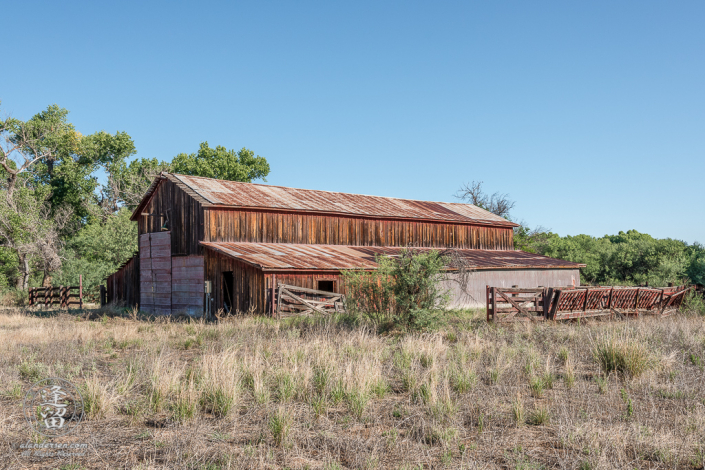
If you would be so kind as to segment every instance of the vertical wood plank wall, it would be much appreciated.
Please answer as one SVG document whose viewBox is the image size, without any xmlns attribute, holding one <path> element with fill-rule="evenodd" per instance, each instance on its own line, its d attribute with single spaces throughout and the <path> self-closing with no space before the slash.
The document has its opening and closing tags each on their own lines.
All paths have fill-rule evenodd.
<svg viewBox="0 0 705 470">
<path fill-rule="evenodd" d="M 171 236 L 169 232 L 154 233 L 139 235 L 140 251 L 140 289 L 141 293 L 140 310 L 158 315 L 166 315 L 171 314 L 172 298 L 172 277 Z"/>
<path fill-rule="evenodd" d="M 500 227 L 400 220 L 376 219 L 294 213 L 282 213 L 262 211 L 232 210 L 205 208 L 203 217 L 204 225 L 204 241 L 217 242 L 224 241 L 239 242 L 322 244 L 364 246 L 407 246 L 411 244 L 418 246 L 497 250 L 513 250 L 513 229 L 509 227 Z"/>
<path fill-rule="evenodd" d="M 199 316 L 203 313 L 204 301 L 204 260 L 203 256 L 186 256 L 182 257 L 172 257 L 172 293 L 171 308 L 173 314 L 184 313 L 195 316 Z"/>
<path fill-rule="evenodd" d="M 106 281 L 107 297 L 105 301 L 119 303 L 131 307 L 138 305 L 140 301 L 140 278 L 139 274 L 140 266 L 140 260 L 138 254 L 129 260 L 117 271 L 109 276 Z"/>
<path fill-rule="evenodd" d="M 165 218 L 168 218 L 168 227 L 171 234 L 171 254 L 176 256 L 195 255 L 201 255 L 202 249 L 198 243 L 204 239 L 203 222 L 203 209 L 200 203 L 171 181 L 165 179 L 160 184 L 152 198 L 142 212 L 153 215 L 139 215 L 138 220 L 138 235 L 149 233 L 161 232 Z"/>
<path fill-rule="evenodd" d="M 211 314 L 215 314 L 218 310 L 223 308 L 223 300 L 224 290 L 222 285 L 224 272 L 232 271 L 234 282 L 233 297 L 233 313 L 246 313 L 251 309 L 258 313 L 263 312 L 266 304 L 265 299 L 264 273 L 260 270 L 231 258 L 209 250 L 204 250 L 205 270 L 205 279 L 212 281 L 212 303 Z"/>
</svg>

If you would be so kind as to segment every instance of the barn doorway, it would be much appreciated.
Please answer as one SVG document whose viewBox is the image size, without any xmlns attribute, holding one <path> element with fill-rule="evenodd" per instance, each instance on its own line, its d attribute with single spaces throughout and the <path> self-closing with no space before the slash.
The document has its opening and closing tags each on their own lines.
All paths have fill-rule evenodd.
<svg viewBox="0 0 705 470">
<path fill-rule="evenodd" d="M 233 294 L 232 296 L 234 285 L 234 276 L 232 271 L 228 271 L 226 272 L 222 272 L 222 287 L 223 297 L 223 306 L 225 313 L 229 314 L 232 313 L 233 307 Z"/>
<path fill-rule="evenodd" d="M 335 281 L 331 280 L 320 280 L 318 281 L 317 282 L 317 290 L 322 291 L 335 293 Z"/>
</svg>

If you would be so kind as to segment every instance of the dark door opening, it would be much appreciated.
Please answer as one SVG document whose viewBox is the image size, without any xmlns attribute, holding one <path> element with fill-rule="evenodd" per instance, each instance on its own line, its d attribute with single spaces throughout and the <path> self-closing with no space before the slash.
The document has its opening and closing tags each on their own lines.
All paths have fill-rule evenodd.
<svg viewBox="0 0 705 470">
<path fill-rule="evenodd" d="M 331 292 L 335 293 L 335 281 L 331 280 L 319 280 L 317 284 L 317 290 L 322 291 Z"/>
<path fill-rule="evenodd" d="M 232 270 L 227 272 L 222 272 L 222 284 L 223 306 L 225 313 L 229 314 L 232 313 L 233 305 L 233 295 L 232 295 L 234 284 L 234 278 Z"/>
</svg>

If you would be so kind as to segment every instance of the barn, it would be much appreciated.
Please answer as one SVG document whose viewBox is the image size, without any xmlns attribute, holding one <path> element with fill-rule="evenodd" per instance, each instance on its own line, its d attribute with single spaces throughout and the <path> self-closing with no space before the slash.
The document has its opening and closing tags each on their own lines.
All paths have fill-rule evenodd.
<svg viewBox="0 0 705 470">
<path fill-rule="evenodd" d="M 107 300 L 138 306 L 142 310 L 159 315 L 182 313 L 210 316 L 218 311 L 266 313 L 274 312 L 274 290 L 281 284 L 344 294 L 341 271 L 349 269 L 375 269 L 377 255 L 395 256 L 405 247 L 412 246 L 420 250 L 453 250 L 472 271 L 462 279 L 467 284 L 461 289 L 456 282 L 450 284 L 453 307 L 469 307 L 484 304 L 486 285 L 526 287 L 580 285 L 579 264 L 514 250 L 513 231 L 516 224 L 470 204 L 419 201 L 228 181 L 162 172 L 152 184 L 131 217 L 138 225 L 139 249 L 136 255 L 107 279 Z"/>
</svg>

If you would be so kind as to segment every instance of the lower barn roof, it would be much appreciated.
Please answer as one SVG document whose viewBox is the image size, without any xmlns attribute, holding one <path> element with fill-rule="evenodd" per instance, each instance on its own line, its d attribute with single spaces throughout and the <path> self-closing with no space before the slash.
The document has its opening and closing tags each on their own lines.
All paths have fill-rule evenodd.
<svg viewBox="0 0 705 470">
<path fill-rule="evenodd" d="M 402 247 L 386 247 L 298 244 L 209 242 L 200 242 L 204 247 L 233 258 L 268 272 L 289 271 L 336 271 L 348 269 L 363 269 L 372 270 L 377 268 L 376 256 L 381 255 L 395 256 L 400 254 Z M 453 251 L 466 262 L 470 268 L 478 269 L 576 269 L 585 265 L 520 251 L 503 251 L 459 249 Z M 414 250 L 425 251 L 446 251 L 445 249 L 431 248 L 414 248 Z"/>
</svg>

